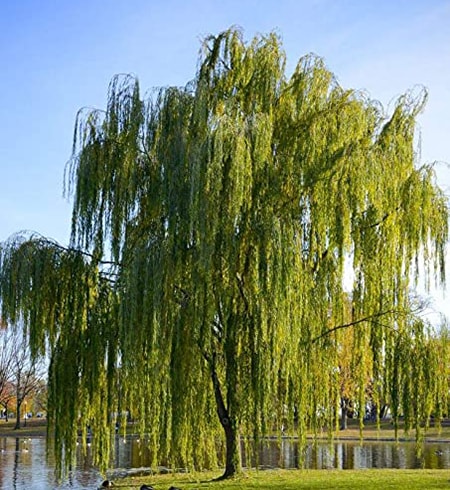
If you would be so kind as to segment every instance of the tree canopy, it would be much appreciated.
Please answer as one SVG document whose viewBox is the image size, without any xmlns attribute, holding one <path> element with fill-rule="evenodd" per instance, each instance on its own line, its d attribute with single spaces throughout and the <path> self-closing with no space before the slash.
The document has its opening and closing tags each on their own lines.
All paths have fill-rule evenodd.
<svg viewBox="0 0 450 490">
<path fill-rule="evenodd" d="M 416 118 L 425 105 L 426 90 L 401 95 L 390 115 L 364 92 L 342 88 L 319 56 L 302 57 L 291 75 L 287 75 L 282 43 L 276 34 L 260 35 L 247 44 L 239 30 L 232 29 L 204 40 L 195 78 L 184 87 L 160 88 L 143 99 L 137 78 L 117 75 L 110 82 L 106 110 L 81 110 L 76 119 L 72 157 L 67 167 L 66 190 L 73 198 L 72 238 L 67 248 L 37 235 L 17 235 L 2 246 L 0 268 L 1 315 L 8 321 L 23 320 L 35 353 L 50 352 L 48 416 L 60 462 L 68 465 L 74 457 L 78 428 L 92 427 L 95 459 L 104 469 L 108 463 L 116 414 L 127 411 L 138 423 L 152 451 L 153 462 L 200 468 L 217 465 L 217 436 L 225 430 L 225 477 L 239 471 L 239 434 L 258 440 L 285 421 L 304 439 L 307 430 L 335 426 L 340 397 L 339 372 L 344 332 L 352 328 L 351 370 L 359 390 L 360 414 L 368 378 L 392 407 L 395 420 L 404 414 L 410 426 L 419 426 L 446 401 L 448 387 L 430 371 L 440 364 L 426 325 L 415 313 L 410 294 L 420 265 L 439 282 L 445 281 L 445 248 L 448 232 L 448 202 L 436 183 L 432 165 L 420 164 L 415 140 Z M 414 381 L 406 383 L 408 368 L 414 367 Z"/>
</svg>

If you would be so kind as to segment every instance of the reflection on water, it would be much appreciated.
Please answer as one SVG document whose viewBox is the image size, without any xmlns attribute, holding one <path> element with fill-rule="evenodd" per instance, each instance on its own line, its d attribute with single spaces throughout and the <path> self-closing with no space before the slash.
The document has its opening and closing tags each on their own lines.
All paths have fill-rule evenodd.
<svg viewBox="0 0 450 490">
<path fill-rule="evenodd" d="M 47 459 L 45 438 L 18 438 L 7 437 L 0 439 L 0 489 L 23 490 L 75 489 L 79 490 L 97 488 L 101 479 L 100 475 L 94 470 L 90 464 L 80 465 L 77 470 L 70 474 L 68 480 L 59 486 L 56 484 L 54 472 L 54 462 L 50 456 Z"/>
<path fill-rule="evenodd" d="M 417 468 L 450 469 L 450 445 L 443 443 L 426 444 L 420 458 L 416 456 L 414 443 L 373 442 L 360 443 L 352 441 L 308 443 L 305 449 L 301 451 L 296 441 L 284 437 L 281 442 L 269 440 L 261 444 L 258 454 L 258 460 L 246 458 L 244 451 L 243 460 L 244 466 L 267 468 L 279 467 L 286 468 L 296 468 L 302 465 L 306 468 L 317 469 L 335 468 L 340 469 L 390 468 Z M 81 490 L 97 488 L 103 479 L 91 465 L 89 455 L 71 474 L 68 480 L 60 485 L 56 484 L 54 476 L 54 462 L 46 457 L 46 444 L 43 438 L 10 438 L 0 438 L 0 488 L 15 490 L 28 490 L 69 489 Z M 145 442 L 135 438 L 124 439 L 117 437 L 115 442 L 116 448 L 116 457 L 113 465 L 116 469 L 116 475 L 137 469 L 149 468 L 150 454 Z"/>
<path fill-rule="evenodd" d="M 421 456 L 416 455 L 415 443 L 375 442 L 344 441 L 334 442 L 311 442 L 301 451 L 297 442 L 290 439 L 283 439 L 279 444 L 273 440 L 268 443 L 262 443 L 259 452 L 259 463 L 254 460 L 244 462 L 250 466 L 292 468 L 304 467 L 310 469 L 353 469 L 386 468 L 411 469 L 419 468 L 438 469 L 450 469 L 450 445 L 443 443 L 427 443 L 423 448 Z"/>
</svg>

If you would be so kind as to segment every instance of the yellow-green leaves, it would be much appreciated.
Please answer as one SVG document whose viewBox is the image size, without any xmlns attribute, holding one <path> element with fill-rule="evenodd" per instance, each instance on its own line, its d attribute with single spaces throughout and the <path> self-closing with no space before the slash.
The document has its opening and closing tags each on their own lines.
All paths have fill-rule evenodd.
<svg viewBox="0 0 450 490">
<path fill-rule="evenodd" d="M 285 55 L 277 35 L 258 36 L 247 44 L 237 29 L 206 39 L 195 79 L 185 87 L 155 90 L 146 101 L 141 99 L 136 78 L 115 76 L 109 88 L 106 111 L 79 112 L 76 124 L 73 152 L 68 175 L 74 202 L 71 251 L 38 239 L 11 243 L 2 250 L 0 283 L 3 317 L 13 321 L 22 316 L 37 349 L 43 350 L 46 337 L 51 341 L 50 413 L 55 425 L 57 449 L 70 459 L 74 453 L 75 426 L 94 428 L 96 459 L 104 468 L 109 460 L 111 424 L 129 414 L 150 442 L 154 466 L 163 461 L 199 468 L 216 464 L 215 446 L 220 429 L 213 380 L 219 385 L 232 426 L 257 439 L 283 426 L 303 439 L 308 428 L 335 427 L 341 397 L 348 398 L 362 421 L 366 403 L 390 405 L 396 418 L 403 413 L 411 426 L 421 424 L 434 408 L 442 413 L 443 373 L 438 382 L 429 375 L 428 366 L 437 366 L 435 347 L 424 324 L 414 317 L 410 297 L 410 273 L 415 260 L 423 257 L 429 275 L 443 278 L 444 249 L 448 233 L 448 203 L 435 181 L 431 166 L 417 166 L 414 144 L 415 119 L 424 102 L 424 94 L 400 98 L 391 116 L 364 93 L 342 88 L 320 58 L 310 55 L 301 59 L 291 77 L 285 74 Z M 350 271 L 355 278 L 351 290 L 344 290 Z M 413 367 L 416 384 L 406 370 Z"/>
</svg>

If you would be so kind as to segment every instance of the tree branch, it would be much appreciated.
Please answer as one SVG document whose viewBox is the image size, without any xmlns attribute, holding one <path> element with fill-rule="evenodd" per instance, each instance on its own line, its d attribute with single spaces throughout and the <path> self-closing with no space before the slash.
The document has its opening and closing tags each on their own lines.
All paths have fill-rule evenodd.
<svg viewBox="0 0 450 490">
<path fill-rule="evenodd" d="M 404 314 L 406 313 L 401 311 L 395 310 L 388 310 L 382 312 L 376 313 L 353 321 L 348 323 L 335 326 L 323 333 L 309 341 L 310 343 L 314 343 L 331 334 L 339 330 L 347 328 L 352 327 L 361 323 L 368 321 L 376 323 L 374 320 L 383 316 L 390 314 Z M 388 328 L 392 328 L 385 325 Z"/>
</svg>

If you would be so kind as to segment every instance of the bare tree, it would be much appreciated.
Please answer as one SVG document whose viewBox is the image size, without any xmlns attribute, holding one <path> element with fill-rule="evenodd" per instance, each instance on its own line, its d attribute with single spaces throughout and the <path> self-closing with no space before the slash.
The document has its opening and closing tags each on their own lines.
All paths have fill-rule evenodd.
<svg viewBox="0 0 450 490">
<path fill-rule="evenodd" d="M 11 327 L 0 330 L 0 403 L 4 408 L 6 412 L 6 421 L 8 414 L 8 405 L 15 398 L 16 423 L 14 429 L 20 429 L 20 415 L 22 406 L 26 400 L 41 390 L 44 377 L 45 377 L 45 364 L 43 359 L 38 357 L 32 358 L 27 337 L 21 329 L 16 327 Z"/>
<path fill-rule="evenodd" d="M 20 418 L 21 408 L 26 399 L 38 392 L 41 386 L 41 381 L 45 374 L 45 366 L 42 358 L 33 358 L 30 351 L 28 339 L 21 331 L 15 332 L 16 338 L 14 345 L 12 383 L 16 400 L 16 423 L 14 429 L 20 429 Z M 24 422 L 26 426 L 26 416 Z"/>
<path fill-rule="evenodd" d="M 0 405 L 4 411 L 6 421 L 8 421 L 8 405 L 13 396 L 12 381 L 14 353 L 15 353 L 14 334 L 2 326 L 0 329 Z"/>
</svg>

